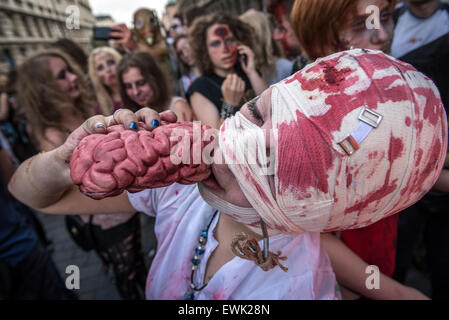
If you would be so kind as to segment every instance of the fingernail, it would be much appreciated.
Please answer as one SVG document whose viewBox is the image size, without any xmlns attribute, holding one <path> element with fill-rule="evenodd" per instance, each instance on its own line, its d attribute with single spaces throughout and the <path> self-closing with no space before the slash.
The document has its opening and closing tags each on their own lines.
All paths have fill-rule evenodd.
<svg viewBox="0 0 449 320">
<path fill-rule="evenodd" d="M 138 128 L 137 123 L 133 121 L 133 122 L 130 123 L 129 128 L 133 130 L 137 130 Z"/>
<path fill-rule="evenodd" d="M 105 125 L 102 123 L 97 123 L 95 126 L 95 128 L 100 129 L 105 129 Z"/>
<path fill-rule="evenodd" d="M 155 121 L 154 119 L 151 123 L 152 126 L 157 127 L 159 126 L 159 121 L 155 119 Z"/>
</svg>

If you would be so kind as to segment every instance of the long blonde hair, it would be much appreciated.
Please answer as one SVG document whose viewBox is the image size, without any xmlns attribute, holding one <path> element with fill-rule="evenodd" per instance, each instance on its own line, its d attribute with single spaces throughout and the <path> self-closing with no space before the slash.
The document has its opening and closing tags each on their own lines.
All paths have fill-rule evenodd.
<svg viewBox="0 0 449 320">
<path fill-rule="evenodd" d="M 118 51 L 110 47 L 100 47 L 93 50 L 90 55 L 88 59 L 88 73 L 94 89 L 98 103 L 99 103 L 100 110 L 103 115 L 110 115 L 114 112 L 113 108 L 114 102 L 111 95 L 110 89 L 105 86 L 101 81 L 98 75 L 98 73 L 95 67 L 95 57 L 99 54 L 106 53 L 112 56 L 114 60 L 117 68 L 122 58 L 122 57 Z"/>
<path fill-rule="evenodd" d="M 256 64 L 261 70 L 264 80 L 267 81 L 271 70 L 274 70 L 275 74 L 277 73 L 276 64 L 276 56 L 280 57 L 283 55 L 282 50 L 278 42 L 274 41 L 272 37 L 273 33 L 271 24 L 267 16 L 262 12 L 252 9 L 239 16 L 240 20 L 249 24 L 255 31 L 256 44 L 253 49 L 256 57 Z"/>
<path fill-rule="evenodd" d="M 21 65 L 18 74 L 18 105 L 24 108 L 27 119 L 30 123 L 34 137 L 40 137 L 47 139 L 44 134 L 46 129 L 51 127 L 65 133 L 70 132 L 69 128 L 64 127 L 62 123 L 64 114 L 79 113 L 83 118 L 87 118 L 92 114 L 93 101 L 91 93 L 88 86 L 86 77 L 82 72 L 79 66 L 68 55 L 61 51 L 56 49 L 41 51 L 30 57 Z M 48 59 L 54 57 L 60 58 L 65 61 L 70 71 L 77 76 L 77 84 L 80 91 L 80 96 L 74 101 L 67 98 L 67 94 L 61 91 L 57 82 L 50 68 Z"/>
</svg>

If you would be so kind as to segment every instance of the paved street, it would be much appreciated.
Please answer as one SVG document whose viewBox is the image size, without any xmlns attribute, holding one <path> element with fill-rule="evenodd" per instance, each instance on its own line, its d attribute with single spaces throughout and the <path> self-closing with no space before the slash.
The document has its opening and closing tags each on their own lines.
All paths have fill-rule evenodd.
<svg viewBox="0 0 449 320">
<path fill-rule="evenodd" d="M 52 240 L 54 244 L 53 258 L 64 280 L 68 276 L 65 272 L 67 266 L 72 265 L 78 266 L 80 270 L 80 290 L 75 290 L 81 300 L 121 300 L 113 282 L 112 269 L 107 275 L 102 269 L 102 263 L 96 254 L 92 251 L 87 253 L 80 249 L 72 240 L 66 230 L 64 217 L 38 213 L 38 217 L 41 221 L 47 233 L 48 238 Z M 153 231 L 154 219 L 142 214 L 140 215 L 142 226 L 142 243 L 144 251 L 146 254 L 152 249 L 156 248 L 156 242 Z M 147 263 L 150 264 L 150 259 L 147 259 Z"/>
</svg>

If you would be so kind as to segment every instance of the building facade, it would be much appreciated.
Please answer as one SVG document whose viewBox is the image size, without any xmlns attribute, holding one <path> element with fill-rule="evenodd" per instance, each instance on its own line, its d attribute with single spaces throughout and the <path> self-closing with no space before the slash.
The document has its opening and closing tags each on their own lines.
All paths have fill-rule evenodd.
<svg viewBox="0 0 449 320">
<path fill-rule="evenodd" d="M 243 13 L 247 10 L 251 8 L 262 11 L 267 3 L 267 0 L 178 0 L 178 12 L 186 13 L 195 9 L 199 8 L 208 12 L 224 11 L 228 11 L 233 13 L 239 15 Z"/>
<path fill-rule="evenodd" d="M 21 64 L 26 57 L 41 49 L 45 48 L 51 43 L 61 38 L 69 38 L 79 43 L 87 50 L 91 49 L 92 30 L 95 24 L 95 20 L 88 0 L 0 0 L 0 71 L 6 71 Z"/>
</svg>

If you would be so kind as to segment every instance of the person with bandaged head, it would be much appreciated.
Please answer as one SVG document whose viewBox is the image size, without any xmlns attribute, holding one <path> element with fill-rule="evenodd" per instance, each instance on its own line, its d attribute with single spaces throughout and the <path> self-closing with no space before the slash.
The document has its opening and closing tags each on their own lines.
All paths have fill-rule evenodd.
<svg viewBox="0 0 449 320">
<path fill-rule="evenodd" d="M 291 15 L 292 26 L 299 42 L 308 58 L 312 61 L 330 54 L 354 48 L 360 48 L 378 50 L 389 53 L 393 37 L 393 26 L 392 13 L 397 1 L 393 0 L 297 0 L 292 8 Z M 368 264 L 377 266 L 381 272 L 388 276 L 392 276 L 395 268 L 395 263 L 398 215 L 392 215 L 364 228 L 341 231 L 338 236 L 344 244 Z M 335 263 L 342 259 L 333 259 L 334 256 L 341 256 L 338 251 L 329 250 L 329 254 L 334 263 L 334 268 L 338 268 Z M 373 6 L 379 10 L 376 16 L 372 14 Z M 368 26 L 374 22 L 378 23 L 378 27 L 374 28 Z M 324 242 L 326 246 L 329 235 L 324 235 Z M 357 297 L 343 288 L 345 294 Z M 316 33 L 320 33 L 320 37 L 316 37 Z"/>
<path fill-rule="evenodd" d="M 197 164 L 180 164 L 176 166 L 167 162 L 167 145 L 175 145 L 180 139 L 170 139 L 165 133 L 190 124 L 175 124 L 174 114 L 167 112 L 157 115 L 153 110 L 141 109 L 135 114 L 125 110 L 112 117 L 95 116 L 76 130 L 61 147 L 33 158 L 20 167 L 9 185 L 10 191 L 20 200 L 47 213 L 82 211 L 112 213 L 137 210 L 156 217 L 155 231 L 158 239 L 158 250 L 148 275 L 146 293 L 147 299 L 340 299 L 339 283 L 370 298 L 385 299 L 415 299 L 426 298 L 416 290 L 399 284 L 381 274 L 379 291 L 366 289 L 365 264 L 355 255 L 345 257 L 347 268 L 333 270 L 328 256 L 321 242 L 320 233 L 366 226 L 400 211 L 420 199 L 434 184 L 442 168 L 447 148 L 447 128 L 446 115 L 438 92 L 431 81 L 412 67 L 378 51 L 356 49 L 335 54 L 319 60 L 265 91 L 257 98 L 245 104 L 235 116 L 227 119 L 220 128 L 212 163 L 203 162 L 211 172 L 207 179 L 189 185 L 184 176 L 190 179 Z M 87 176 L 79 182 L 81 189 L 116 187 L 129 190 L 101 200 L 92 200 L 81 193 L 70 177 L 71 172 L 85 171 Z M 72 157 L 82 146 L 91 147 L 93 164 Z M 161 188 L 153 188 L 165 178 L 180 182 Z M 192 150 L 200 145 L 185 131 Z M 35 189 L 55 196 L 41 198 Z M 151 124 L 155 118 L 163 125 L 155 129 Z M 139 130 L 131 130 L 137 121 L 141 121 Z M 143 192 L 134 184 L 139 178 Z"/>
</svg>

